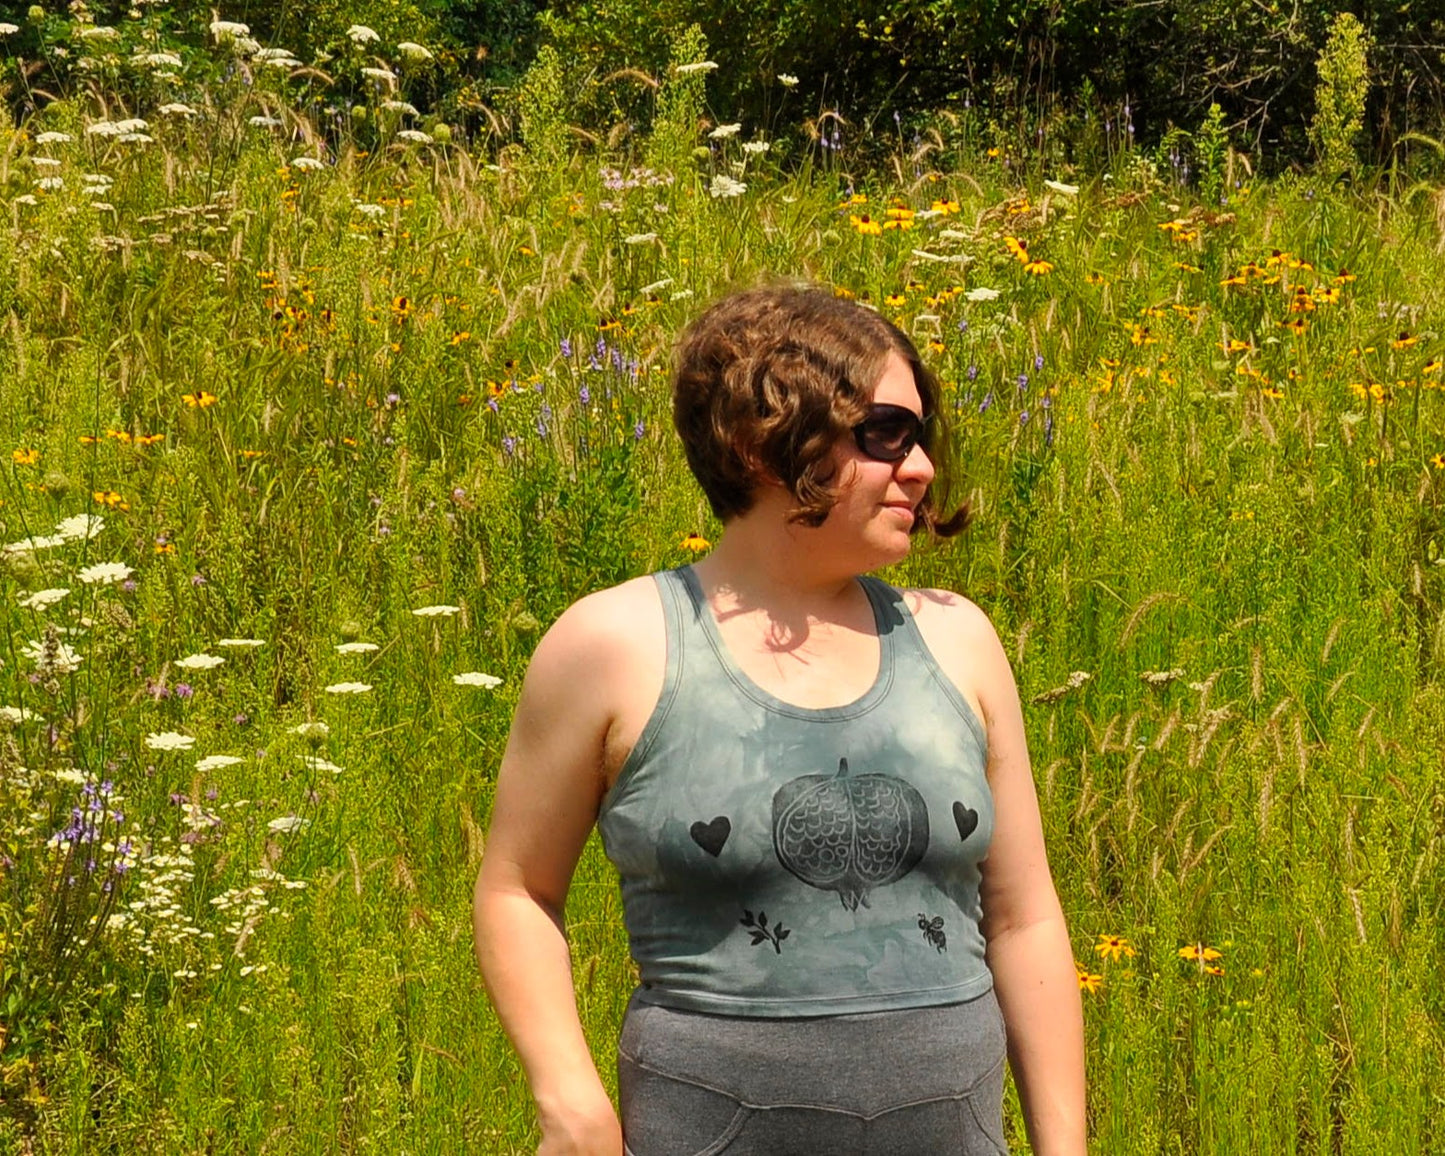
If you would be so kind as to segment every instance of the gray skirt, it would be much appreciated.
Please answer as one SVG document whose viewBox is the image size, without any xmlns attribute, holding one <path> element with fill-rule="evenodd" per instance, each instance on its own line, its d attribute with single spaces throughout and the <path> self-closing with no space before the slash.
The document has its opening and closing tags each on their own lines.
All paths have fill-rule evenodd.
<svg viewBox="0 0 1445 1156">
<path fill-rule="evenodd" d="M 1006 1033 L 993 991 L 965 1003 L 896 1011 L 794 1019 L 739 1018 L 679 1011 L 645 1003 L 635 993 L 622 1024 L 618 1064 L 621 1120 L 628 1156 L 944 1156 L 997 1156 L 1008 1153 L 1001 1124 Z"/>
</svg>

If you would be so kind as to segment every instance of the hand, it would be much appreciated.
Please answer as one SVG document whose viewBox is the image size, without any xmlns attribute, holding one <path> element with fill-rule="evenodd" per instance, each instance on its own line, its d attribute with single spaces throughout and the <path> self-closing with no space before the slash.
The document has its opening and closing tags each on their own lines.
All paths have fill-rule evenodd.
<svg viewBox="0 0 1445 1156">
<path fill-rule="evenodd" d="M 567 1104 L 539 1114 L 542 1137 L 537 1156 L 623 1156 L 624 1151 L 620 1123 L 611 1102 L 598 1088 L 599 1098 Z"/>
</svg>

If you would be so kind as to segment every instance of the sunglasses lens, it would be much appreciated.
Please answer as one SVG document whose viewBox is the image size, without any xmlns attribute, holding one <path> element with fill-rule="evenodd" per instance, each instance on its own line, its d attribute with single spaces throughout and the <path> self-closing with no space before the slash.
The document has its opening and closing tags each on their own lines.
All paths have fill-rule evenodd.
<svg viewBox="0 0 1445 1156">
<path fill-rule="evenodd" d="M 856 428 L 858 444 L 863 452 L 876 460 L 894 462 L 907 457 L 915 445 L 923 440 L 924 423 L 917 415 L 902 407 L 887 407 L 886 411 L 872 415 Z"/>
</svg>

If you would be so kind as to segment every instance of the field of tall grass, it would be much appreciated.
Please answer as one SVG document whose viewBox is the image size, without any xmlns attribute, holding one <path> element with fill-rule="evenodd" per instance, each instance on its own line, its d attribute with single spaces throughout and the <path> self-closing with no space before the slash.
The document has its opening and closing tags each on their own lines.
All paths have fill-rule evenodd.
<svg viewBox="0 0 1445 1156">
<path fill-rule="evenodd" d="M 1347 188 L 1300 175 L 1251 185 L 1245 166 L 1224 170 L 1207 206 L 1144 153 L 1119 152 L 1109 172 L 1046 171 L 995 141 L 898 140 L 888 169 L 855 172 L 833 126 L 808 148 L 708 111 L 701 51 L 662 76 L 654 132 L 612 148 L 574 146 L 544 84 L 522 105 L 521 142 L 465 141 L 406 105 L 407 48 L 368 42 L 374 99 L 328 119 L 307 115 L 293 73 L 250 55 L 214 84 L 178 77 L 123 105 L 101 84 L 0 130 L 0 1152 L 513 1152 L 535 1143 L 528 1092 L 485 998 L 471 953 L 469 901 L 510 711 L 537 636 L 570 601 L 595 588 L 692 559 L 718 531 L 670 433 L 667 373 L 671 338 L 715 294 L 771 276 L 804 277 L 874 305 L 912 334 L 944 381 L 959 479 L 978 516 L 963 540 L 920 550 L 887 579 L 962 590 L 990 612 L 1017 664 L 1055 877 L 1071 924 L 1087 1018 L 1091 1133 L 1099 1153 L 1430 1153 L 1445 1147 L 1445 986 L 1439 982 L 1445 839 L 1445 312 L 1445 196 L 1435 189 Z M 568 906 L 579 1008 L 605 1077 L 633 978 L 612 870 L 589 845 Z M 1009 1101 L 1010 1143 L 1027 1152 L 1016 1102 Z"/>
</svg>

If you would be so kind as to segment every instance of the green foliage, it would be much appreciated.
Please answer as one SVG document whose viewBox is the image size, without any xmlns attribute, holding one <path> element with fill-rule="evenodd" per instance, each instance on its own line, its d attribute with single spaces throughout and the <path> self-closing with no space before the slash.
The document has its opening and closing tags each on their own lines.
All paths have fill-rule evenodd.
<svg viewBox="0 0 1445 1156">
<path fill-rule="evenodd" d="M 126 70 L 0 129 L 0 1141 L 4 1151 L 535 1150 L 531 1106 L 517 1061 L 479 992 L 465 912 L 512 710 L 536 639 L 567 603 L 597 587 L 685 561 L 718 531 L 670 433 L 666 379 L 672 338 L 722 288 L 792 271 L 871 303 L 914 334 L 939 377 L 951 448 L 978 521 L 960 541 L 918 548 L 888 579 L 964 591 L 996 622 L 1019 678 L 1052 865 L 1086 979 L 1092 1139 L 1099 1151 L 1431 1151 L 1445 1084 L 1445 1004 L 1437 981 L 1445 827 L 1438 755 L 1445 741 L 1445 424 L 1438 202 L 1279 179 L 1232 187 L 1225 102 L 1193 134 L 1205 203 L 1168 178 L 1175 150 L 1129 146 L 1116 111 L 1038 107 L 1027 131 L 1098 133 L 1033 147 L 1033 159 L 1101 158 L 1111 179 L 1035 179 L 1004 116 L 959 105 L 948 130 L 885 117 L 871 144 L 887 166 L 848 172 L 860 126 L 850 119 L 818 168 L 781 169 L 754 128 L 709 143 L 712 174 L 746 177 L 738 196 L 710 196 L 693 157 L 700 117 L 742 119 L 725 95 L 726 55 L 696 32 L 661 50 L 719 71 L 662 75 L 657 137 L 570 147 L 566 98 L 599 72 L 595 59 L 554 59 L 524 130 L 550 164 L 513 164 L 513 150 L 399 136 L 406 115 L 363 86 L 367 117 L 326 119 L 323 108 L 378 54 L 399 72 L 398 98 L 431 81 L 383 46 L 334 45 L 337 89 L 177 28 L 180 83 Z M 605 1073 L 633 983 L 615 879 L 594 841 L 578 867 L 568 919 L 581 1019 Z M 867 51 L 898 52 L 910 29 L 870 14 Z M 148 119 L 147 140 L 87 132 L 121 110 Z M 114 790 L 95 840 L 73 826 L 109 779 Z M 63 519 L 101 514 L 95 537 L 55 539 Z M 107 560 L 133 569 L 129 582 L 83 575 Z M 1021 1116 L 1010 1100 L 1010 1144 L 1023 1147 Z"/>
<path fill-rule="evenodd" d="M 532 161 L 539 166 L 558 166 L 565 158 L 570 134 L 566 115 L 571 103 L 568 98 L 568 74 L 561 53 L 551 45 L 543 45 L 519 85 L 516 98 L 521 139 Z"/>
<path fill-rule="evenodd" d="M 658 170 L 679 172 L 691 168 L 691 154 L 696 143 L 706 103 L 706 85 L 709 72 L 715 65 L 708 61 L 708 42 L 699 25 L 694 23 L 679 32 L 671 45 L 670 66 L 657 100 L 657 111 L 648 143 L 648 162 Z"/>
<path fill-rule="evenodd" d="M 1342 12 L 1333 20 L 1327 40 L 1317 59 L 1318 80 L 1315 89 L 1315 110 L 1309 133 L 1321 167 L 1329 175 L 1353 172 L 1359 166 L 1358 143 L 1364 126 L 1366 104 L 1371 81 L 1368 57 L 1371 45 L 1370 36 L 1351 12 Z"/>
<path fill-rule="evenodd" d="M 1197 168 L 1196 176 L 1200 199 L 1204 204 L 1213 206 L 1221 203 L 1226 185 L 1229 144 L 1222 111 L 1218 103 L 1211 103 L 1205 118 L 1194 138 L 1194 151 Z"/>
</svg>

